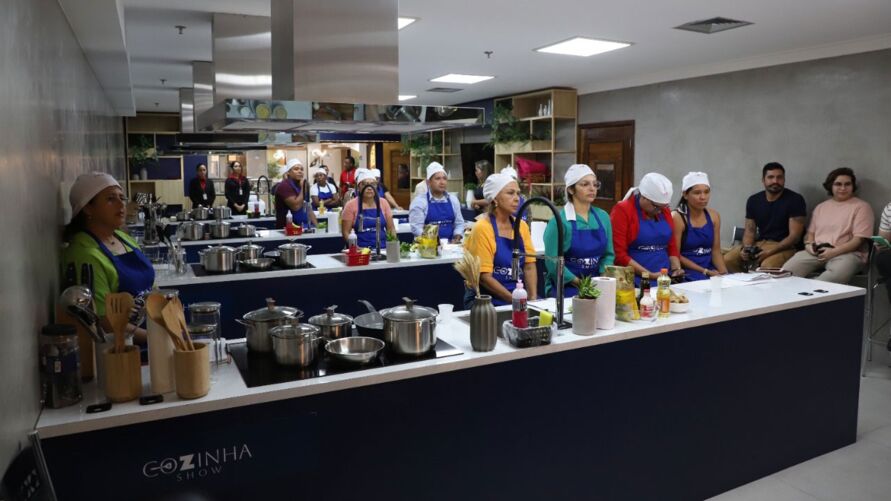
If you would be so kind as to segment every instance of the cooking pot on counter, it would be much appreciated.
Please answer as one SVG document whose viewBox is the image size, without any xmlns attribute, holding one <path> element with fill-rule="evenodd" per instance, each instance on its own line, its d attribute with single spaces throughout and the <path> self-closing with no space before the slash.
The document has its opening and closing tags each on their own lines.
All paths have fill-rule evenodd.
<svg viewBox="0 0 891 501">
<path fill-rule="evenodd" d="M 221 221 L 215 221 L 207 224 L 210 229 L 210 234 L 212 238 L 219 239 L 224 239 L 229 237 L 230 231 L 230 223 Z"/>
<path fill-rule="evenodd" d="M 307 253 L 311 246 L 298 243 L 291 242 L 278 246 L 277 250 L 280 252 L 279 259 L 280 264 L 287 267 L 299 267 L 305 265 Z"/>
<path fill-rule="evenodd" d="M 321 337 L 327 340 L 333 340 L 351 336 L 352 334 L 352 325 L 353 319 L 351 316 L 334 312 L 338 305 L 333 305 L 325 308 L 325 313 L 311 317 L 309 323 L 319 328 Z"/>
<path fill-rule="evenodd" d="M 242 224 L 242 225 L 234 229 L 238 237 L 256 237 L 256 228 L 254 225 L 246 224 Z"/>
<path fill-rule="evenodd" d="M 231 219 L 231 208 L 224 206 L 218 206 L 213 209 L 213 217 L 218 220 L 227 219 Z"/>
<path fill-rule="evenodd" d="M 397 354 L 404 355 L 421 355 L 429 351 L 436 345 L 437 339 L 435 330 L 438 311 L 428 307 L 414 305 L 414 300 L 403 297 L 404 305 L 386 309 L 382 311 L 384 340 L 390 350 Z"/>
<path fill-rule="evenodd" d="M 238 261 L 245 261 L 260 258 L 265 249 L 262 246 L 254 244 L 250 240 L 245 244 L 236 248 L 236 257 Z"/>
<path fill-rule="evenodd" d="M 181 211 L 176 213 L 175 217 L 176 221 L 183 222 L 188 221 L 190 218 L 190 213 L 185 211 Z"/>
<path fill-rule="evenodd" d="M 206 271 L 213 273 L 229 273 L 235 270 L 235 256 L 236 252 L 234 248 L 220 245 L 209 247 L 199 252 L 200 264 L 204 267 Z"/>
<path fill-rule="evenodd" d="M 181 224 L 178 233 L 180 233 L 183 240 L 202 240 L 204 237 L 204 224 L 196 221 L 188 221 Z"/>
<path fill-rule="evenodd" d="M 298 325 L 304 313 L 296 308 L 284 306 L 276 306 L 274 298 L 266 298 L 266 307 L 251 311 L 242 316 L 243 320 L 235 320 L 246 327 L 246 338 L 249 351 L 260 353 L 267 353 L 273 350 L 271 334 L 271 330 L 276 327 L 286 325 Z"/>
<path fill-rule="evenodd" d="M 277 363 L 281 365 L 304 367 L 311 365 L 318 356 L 320 336 L 318 327 L 302 323 L 290 325 L 283 325 L 272 328 L 270 333 L 274 355 Z"/>
<path fill-rule="evenodd" d="M 209 219 L 210 209 L 202 206 L 197 207 L 192 209 L 190 213 L 192 219 L 197 220 L 204 220 Z"/>
</svg>

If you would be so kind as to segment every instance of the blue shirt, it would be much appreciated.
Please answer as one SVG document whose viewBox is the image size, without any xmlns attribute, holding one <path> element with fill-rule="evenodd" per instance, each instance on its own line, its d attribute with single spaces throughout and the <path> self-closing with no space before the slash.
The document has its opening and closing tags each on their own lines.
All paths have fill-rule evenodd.
<svg viewBox="0 0 891 501">
<path fill-rule="evenodd" d="M 409 222 L 412 233 L 416 236 L 421 236 L 426 218 L 428 205 L 426 195 L 419 195 L 412 200 L 409 210 Z M 455 216 L 453 236 L 460 235 L 464 233 L 465 222 L 461 213 L 461 209 L 460 204 L 456 197 L 450 194 L 445 194 L 449 197 Z M 433 197 L 438 200 L 442 200 L 444 197 Z"/>
</svg>

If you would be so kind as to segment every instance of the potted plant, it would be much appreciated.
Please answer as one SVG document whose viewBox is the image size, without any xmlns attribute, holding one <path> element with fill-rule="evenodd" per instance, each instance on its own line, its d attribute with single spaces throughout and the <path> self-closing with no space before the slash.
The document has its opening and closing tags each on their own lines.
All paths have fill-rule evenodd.
<svg viewBox="0 0 891 501">
<path fill-rule="evenodd" d="M 471 204 L 475 199 L 474 193 L 478 185 L 475 183 L 464 183 L 465 195 L 465 202 L 467 208 L 471 208 Z"/>
<path fill-rule="evenodd" d="M 579 277 L 578 293 L 573 299 L 572 305 L 573 333 L 577 335 L 588 336 L 595 334 L 596 330 L 596 302 L 599 297 L 601 292 L 597 287 L 595 281 L 589 276 Z"/>
<path fill-rule="evenodd" d="M 387 231 L 386 236 L 386 260 L 390 263 L 398 263 L 400 260 L 400 242 L 396 233 Z"/>
<path fill-rule="evenodd" d="M 128 147 L 131 174 L 140 173 L 140 179 L 147 180 L 147 165 L 157 161 L 158 156 L 157 151 L 152 141 L 145 135 L 140 135 L 137 140 L 135 145 Z"/>
<path fill-rule="evenodd" d="M 495 106 L 493 113 L 491 138 L 489 145 L 494 146 L 496 154 L 506 154 L 528 150 L 531 137 L 529 126 L 526 122 L 522 122 L 515 116 L 507 106 Z"/>
<path fill-rule="evenodd" d="M 402 153 L 409 153 L 413 159 L 417 159 L 420 171 L 417 177 L 424 177 L 424 171 L 429 163 L 435 160 L 441 160 L 442 148 L 441 142 L 431 141 L 430 135 L 424 134 L 419 135 L 402 135 Z"/>
</svg>

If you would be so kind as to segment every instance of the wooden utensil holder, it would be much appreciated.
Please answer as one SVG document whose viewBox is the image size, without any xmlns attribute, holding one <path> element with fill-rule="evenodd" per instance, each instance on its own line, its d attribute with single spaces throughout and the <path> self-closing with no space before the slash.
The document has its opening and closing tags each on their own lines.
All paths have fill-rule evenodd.
<svg viewBox="0 0 891 501">
<path fill-rule="evenodd" d="M 106 396 L 113 402 L 126 402 L 139 398 L 142 392 L 141 365 L 139 348 L 135 346 L 126 346 L 122 353 L 113 353 L 113 347 L 108 348 L 103 354 L 105 358 L 105 367 L 106 379 L 105 388 Z"/>
<path fill-rule="evenodd" d="M 185 399 L 193 399 L 205 396 L 210 391 L 210 366 L 208 345 L 203 343 L 195 343 L 195 350 L 183 351 L 177 349 L 174 353 L 174 363 L 176 392 L 179 397 Z"/>
</svg>

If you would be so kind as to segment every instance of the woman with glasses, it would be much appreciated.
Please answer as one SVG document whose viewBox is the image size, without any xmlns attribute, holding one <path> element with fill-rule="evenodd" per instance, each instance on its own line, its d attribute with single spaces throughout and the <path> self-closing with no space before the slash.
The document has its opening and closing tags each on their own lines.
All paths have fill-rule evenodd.
<svg viewBox="0 0 891 501">
<path fill-rule="evenodd" d="M 613 240 L 616 265 L 633 267 L 636 275 L 635 284 L 639 284 L 641 275 L 646 271 L 654 284 L 662 268 L 668 269 L 672 278 L 676 280 L 683 279 L 684 271 L 681 266 L 678 246 L 674 236 L 674 227 L 670 209 L 670 203 L 673 192 L 672 183 L 663 175 L 656 173 L 648 173 L 641 180 L 639 187 L 632 188 L 626 195 L 624 200 L 613 207 L 610 217 L 613 231 Z"/>
<path fill-rule="evenodd" d="M 874 214 L 871 206 L 854 195 L 858 188 L 853 170 L 842 166 L 830 172 L 823 184 L 824 189 L 831 198 L 821 203 L 814 209 L 809 226 L 804 239 L 805 249 L 796 253 L 791 259 L 784 264 L 783 268 L 796 276 L 805 277 L 812 273 L 821 272 L 815 279 L 837 283 L 847 283 L 865 266 L 870 238 L 873 234 Z"/>
<path fill-rule="evenodd" d="M 567 202 L 560 213 L 560 222 L 564 227 L 564 237 L 563 246 L 565 265 L 563 280 L 565 297 L 574 297 L 578 291 L 579 280 L 586 276 L 600 276 L 607 266 L 612 265 L 615 257 L 613 248 L 612 231 L 609 216 L 605 211 L 592 205 L 596 197 L 600 184 L 590 167 L 583 164 L 576 164 L 569 168 L 564 177 Z M 545 252 L 547 257 L 556 257 L 558 253 L 558 228 L 556 219 L 550 219 L 544 232 Z M 557 285 L 556 264 L 552 259 L 546 259 L 545 263 L 547 272 L 546 293 L 550 296 L 556 296 Z"/>
<path fill-rule="evenodd" d="M 712 276 L 728 273 L 721 251 L 720 234 L 720 215 L 716 210 L 708 207 L 710 199 L 710 186 L 708 175 L 703 172 L 689 172 L 683 179 L 681 199 L 673 215 L 674 234 L 675 242 L 680 250 L 680 259 L 687 280 L 704 280 Z"/>
</svg>

